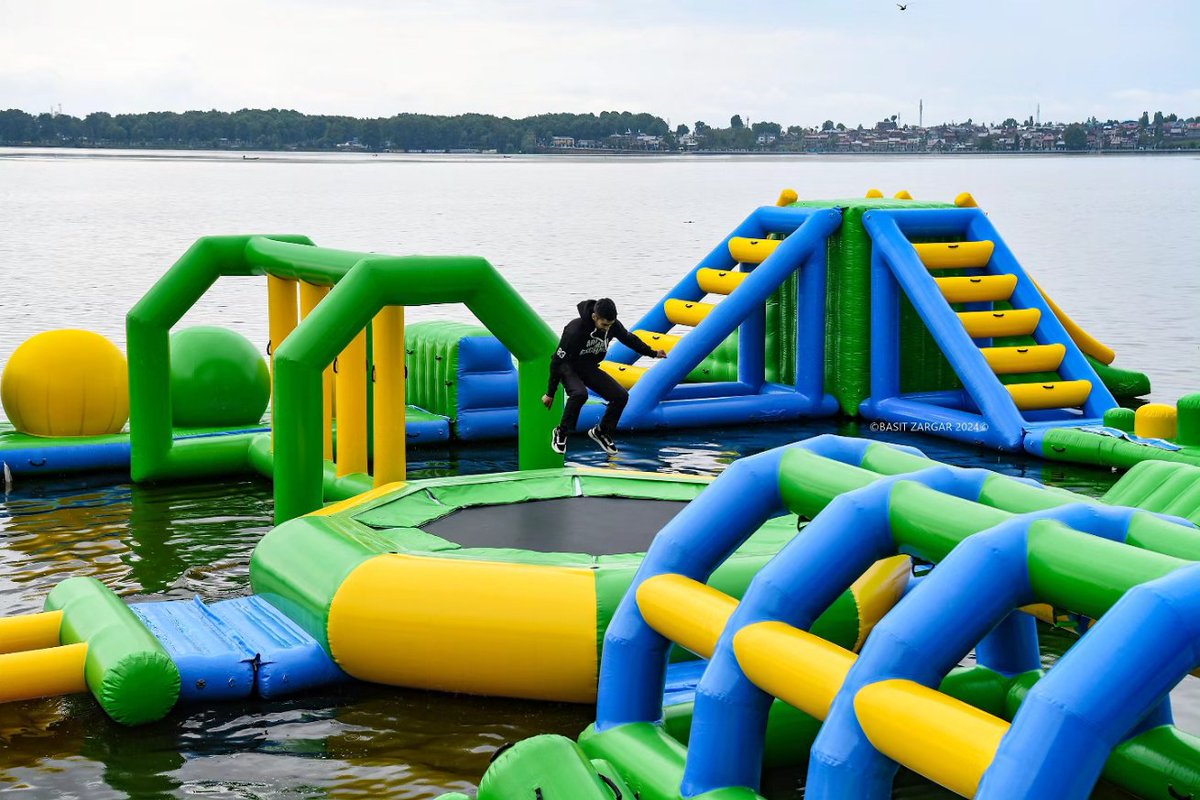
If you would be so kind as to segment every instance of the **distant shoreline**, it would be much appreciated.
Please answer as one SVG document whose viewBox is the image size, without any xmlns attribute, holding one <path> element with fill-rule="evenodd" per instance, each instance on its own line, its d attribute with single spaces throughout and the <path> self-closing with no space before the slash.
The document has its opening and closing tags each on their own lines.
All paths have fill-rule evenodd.
<svg viewBox="0 0 1200 800">
<path fill-rule="evenodd" d="M 547 150 L 543 152 L 507 154 L 503 153 L 422 151 L 240 150 L 229 149 L 108 147 L 102 148 L 37 145 L 2 145 L 0 149 L 0 160 L 27 157 L 98 158 L 159 160 L 180 159 L 240 162 L 325 162 L 343 160 L 348 162 L 450 160 L 491 161 L 545 159 L 593 160 L 664 160 L 720 158 L 775 160 L 798 159 L 872 160 L 879 159 L 995 158 L 1128 157 L 1150 156 L 1155 157 L 1200 156 L 1200 149 L 1154 150 L 1012 151 L 907 152 L 885 151 L 851 152 L 807 152 L 803 151 L 769 152 L 736 150 L 724 151 L 711 150 L 684 152 L 660 151 L 622 151 L 591 149 L 567 150 Z"/>
</svg>

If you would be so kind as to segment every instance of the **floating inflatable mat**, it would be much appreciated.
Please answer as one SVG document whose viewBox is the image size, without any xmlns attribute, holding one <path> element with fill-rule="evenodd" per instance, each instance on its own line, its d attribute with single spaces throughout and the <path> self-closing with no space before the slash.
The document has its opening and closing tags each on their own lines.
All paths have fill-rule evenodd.
<svg viewBox="0 0 1200 800">
<path fill-rule="evenodd" d="M 439 479 L 391 485 L 282 525 L 266 536 L 252 556 L 252 586 L 324 644 L 339 666 L 355 678 L 386 684 L 489 695 L 584 702 L 594 699 L 603 634 L 655 534 L 707 486 L 709 478 L 570 468 Z M 798 519 L 792 515 L 769 521 L 715 573 L 709 583 L 738 598 L 758 569 L 797 533 Z M 861 630 L 859 599 L 848 593 L 831 607 L 822 622 L 826 636 L 853 645 Z"/>
</svg>

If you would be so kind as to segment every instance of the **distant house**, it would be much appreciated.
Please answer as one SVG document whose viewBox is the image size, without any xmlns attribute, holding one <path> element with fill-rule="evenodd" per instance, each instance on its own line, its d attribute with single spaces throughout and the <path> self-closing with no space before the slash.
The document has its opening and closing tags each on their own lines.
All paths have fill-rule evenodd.
<svg viewBox="0 0 1200 800">
<path fill-rule="evenodd" d="M 553 136 L 551 140 L 551 147 L 556 148 L 575 148 L 575 140 L 573 137 L 559 136 Z"/>
</svg>

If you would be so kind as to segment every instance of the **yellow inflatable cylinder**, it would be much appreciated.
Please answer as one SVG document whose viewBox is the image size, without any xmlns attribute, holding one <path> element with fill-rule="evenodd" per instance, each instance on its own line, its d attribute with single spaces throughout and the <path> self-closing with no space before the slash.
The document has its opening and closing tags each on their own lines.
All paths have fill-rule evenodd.
<svg viewBox="0 0 1200 800">
<path fill-rule="evenodd" d="M 958 312 L 958 316 L 971 338 L 985 338 L 1032 335 L 1040 322 L 1040 311 L 1036 309 L 1013 309 L 1005 311 Z"/>
<path fill-rule="evenodd" d="M 758 264 L 763 262 L 768 256 L 772 254 L 782 241 L 781 239 L 761 239 L 742 237 L 733 237 L 729 240 L 728 247 L 732 258 L 739 263 L 748 264 Z"/>
<path fill-rule="evenodd" d="M 932 689 L 908 680 L 886 680 L 863 687 L 855 696 L 854 705 L 859 722 L 872 745 L 883 754 L 914 771 L 964 797 L 974 797 L 983 774 L 993 761 L 1001 739 L 1009 728 L 1009 723 Z"/>
<path fill-rule="evenodd" d="M 850 590 L 858 607 L 859 633 L 854 650 L 861 648 L 870 632 L 883 617 L 903 597 L 908 585 L 912 569 L 912 559 L 906 555 L 899 555 L 876 562 L 851 585 Z"/>
<path fill-rule="evenodd" d="M 798 201 L 798 193 L 793 189 L 784 189 L 781 192 L 776 202 L 776 206 L 781 207 L 789 206 Z"/>
<path fill-rule="evenodd" d="M 894 195 L 894 199 L 907 200 L 912 200 L 913 196 L 906 190 L 901 190 Z"/>
<path fill-rule="evenodd" d="M 987 240 L 982 241 L 927 243 L 917 243 L 913 246 L 924 265 L 929 269 L 951 269 L 982 268 L 988 265 L 994 250 L 994 242 Z"/>
<path fill-rule="evenodd" d="M 608 361 L 602 361 L 599 366 L 601 370 L 615 379 L 619 385 L 626 389 L 631 389 L 648 369 L 632 365 L 626 365 Z"/>
<path fill-rule="evenodd" d="M 704 268 L 697 272 L 697 282 L 704 293 L 725 295 L 729 295 L 748 277 L 749 273 L 729 270 L 720 270 Z M 767 242 L 776 242 L 776 240 L 744 240 L 762 243 Z"/>
<path fill-rule="evenodd" d="M 692 652 L 705 658 L 710 657 L 727 622 L 737 605 L 737 600 L 707 585 L 678 574 L 664 574 L 649 578 L 638 587 L 636 598 L 640 612 L 650 627 L 667 638 Z"/>
<path fill-rule="evenodd" d="M 62 617 L 62 610 L 0 618 L 0 654 L 10 653 L 56 647 L 60 644 L 60 629 Z"/>
<path fill-rule="evenodd" d="M 117 347 L 99 334 L 82 330 L 54 330 L 35 335 L 18 347 L 5 366 L 0 382 L 0 399 L 7 417 L 18 431 L 34 436 L 57 437 L 93 436 L 117 433 L 123 428 L 129 413 L 129 385 L 126 359 Z"/>
<path fill-rule="evenodd" d="M 1022 410 L 1036 410 L 1079 407 L 1083 405 L 1091 391 L 1091 382 L 1086 380 L 1075 380 L 1044 383 L 1032 383 L 1010 384 L 1005 387 L 1013 398 L 1018 408 Z"/>
<path fill-rule="evenodd" d="M 335 400 L 337 411 L 337 446 L 336 473 L 338 477 L 358 473 L 368 473 L 367 385 L 367 336 L 364 330 L 359 332 L 338 357 L 335 378 Z"/>
<path fill-rule="evenodd" d="M 833 702 L 857 656 L 853 653 L 812 634 L 777 621 L 750 624 L 734 635 L 734 650 L 739 664 L 747 676 L 759 688 L 820 720 L 825 719 Z"/>
<path fill-rule="evenodd" d="M 1172 440 L 1176 438 L 1178 429 L 1177 420 L 1177 411 L 1174 406 L 1156 403 L 1148 403 L 1136 409 L 1134 423 L 1134 432 L 1138 437 L 1157 438 Z"/>
<path fill-rule="evenodd" d="M 332 429 L 334 382 L 334 376 L 332 365 L 323 372 L 323 458 L 332 461 L 334 457 Z M 301 282 L 299 286 L 300 314 L 302 321 L 311 312 L 328 293 L 331 287 Z"/>
<path fill-rule="evenodd" d="M 672 324 L 683 325 L 695 327 L 708 315 L 715 306 L 715 304 L 674 299 L 668 299 L 664 305 L 665 315 Z"/>
<path fill-rule="evenodd" d="M 296 328 L 298 316 L 297 295 L 297 281 L 267 275 L 268 297 L 269 331 L 272 355 L 280 347 L 285 339 Z"/>
<path fill-rule="evenodd" d="M 406 480 L 406 410 L 404 312 L 403 306 L 389 306 L 380 311 L 373 323 L 373 339 L 375 368 L 374 381 L 375 400 L 374 411 L 374 485 L 378 487 L 389 483 Z"/>
<path fill-rule="evenodd" d="M 75 693 L 86 691 L 85 664 L 88 646 L 85 642 L 68 645 L 0 655 L 0 702 L 8 702 Z"/>
<path fill-rule="evenodd" d="M 867 190 L 865 197 L 871 199 L 882 199 L 884 195 L 882 191 L 876 188 L 871 188 Z"/>
<path fill-rule="evenodd" d="M 598 664 L 595 573 L 592 569 L 386 554 L 366 560 L 351 572 L 337 590 L 329 610 L 328 637 L 333 658 L 351 675 L 362 680 L 400 686 L 486 695 L 586 703 L 595 700 Z"/>
</svg>

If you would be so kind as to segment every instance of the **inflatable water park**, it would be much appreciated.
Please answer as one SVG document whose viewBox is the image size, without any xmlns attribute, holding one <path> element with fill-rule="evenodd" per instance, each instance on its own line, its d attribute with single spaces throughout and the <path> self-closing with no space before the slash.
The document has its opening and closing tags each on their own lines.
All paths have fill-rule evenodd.
<svg viewBox="0 0 1200 800">
<path fill-rule="evenodd" d="M 964 797 L 1009 800 L 1088 798 L 1101 780 L 1142 799 L 1200 795 L 1200 738 L 1175 726 L 1170 692 L 1200 664 L 1200 393 L 1171 404 L 1145 403 L 1149 378 L 1113 364 L 1116 354 L 1076 324 L 1029 276 L 970 194 L 942 204 L 870 191 L 865 198 L 802 201 L 791 190 L 751 213 L 629 330 L 666 357 L 641 366 L 634 350 L 615 343 L 600 366 L 630 393 L 619 428 L 634 435 L 842 416 L 877 421 L 915 432 L 902 444 L 824 434 L 736 460 L 716 478 L 569 464 L 550 445 L 564 396 L 541 402 L 558 336 L 484 257 L 394 256 L 327 249 L 300 235 L 215 236 L 198 240 L 126 314 L 126 352 L 88 330 L 44 331 L 21 345 L 4 366 L 0 395 L 12 429 L 0 435 L 5 483 L 89 474 L 136 482 L 270 480 L 276 524 L 253 549 L 248 596 L 218 599 L 123 598 L 95 578 L 70 577 L 48 592 L 42 612 L 0 619 L 0 703 L 88 692 L 116 724 L 152 725 L 181 706 L 282 698 L 355 681 L 439 692 L 595 705 L 594 722 L 574 738 L 548 734 L 505 745 L 479 780 L 477 800 L 758 800 L 764 767 L 805 769 L 805 798 L 890 798 L 901 767 Z M 919 446 L 931 434 L 984 448 L 1124 471 L 1102 498 L 928 458 Z M 176 328 L 189 309 L 221 278 L 265 284 L 270 341 L 261 347 L 221 327 Z M 418 479 L 407 474 L 410 448 L 515 439 L 517 471 Z M 406 307 L 463 303 L 481 323 L 405 322 Z M 1038 636 L 1051 629 L 1072 643 L 1050 664 Z M 581 413 L 579 431 L 595 426 L 605 407 L 595 399 Z"/>
</svg>

